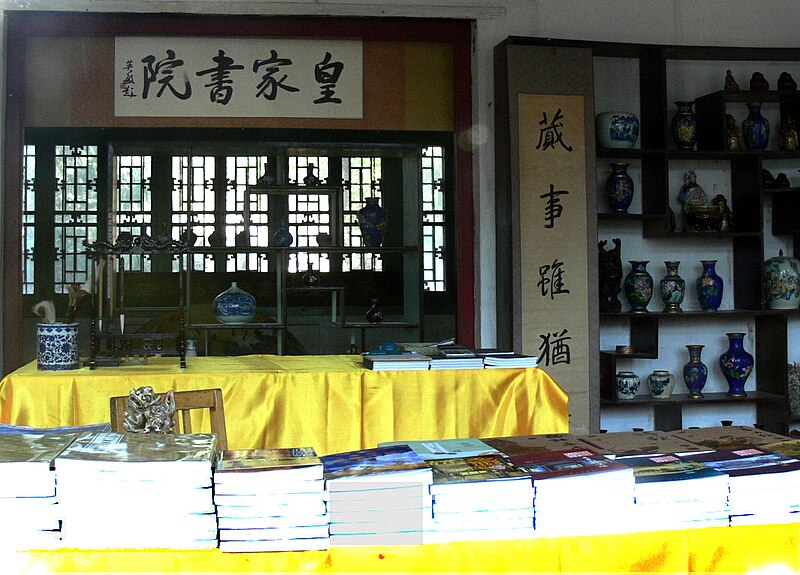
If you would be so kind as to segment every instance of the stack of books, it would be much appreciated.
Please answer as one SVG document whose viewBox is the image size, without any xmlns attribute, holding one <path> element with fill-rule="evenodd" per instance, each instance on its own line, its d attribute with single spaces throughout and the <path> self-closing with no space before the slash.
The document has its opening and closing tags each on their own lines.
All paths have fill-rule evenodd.
<svg viewBox="0 0 800 575">
<path fill-rule="evenodd" d="M 536 367 L 539 360 L 538 356 L 533 356 L 515 353 L 509 351 L 487 350 L 476 350 L 476 356 L 481 357 L 485 368 L 529 368 Z"/>
<path fill-rule="evenodd" d="M 648 530 L 699 528 L 705 527 L 724 526 L 729 525 L 728 488 L 728 475 L 701 463 L 684 459 L 674 454 L 617 458 L 621 462 L 633 468 L 635 480 L 635 495 L 634 520 L 630 528 L 637 531 Z"/>
<path fill-rule="evenodd" d="M 423 460 L 448 459 L 455 457 L 469 457 L 481 455 L 492 455 L 499 454 L 498 450 L 478 438 L 452 438 L 437 440 L 420 440 L 385 442 L 380 443 L 378 447 L 384 447 L 396 445 L 406 445 L 418 454 Z"/>
<path fill-rule="evenodd" d="M 778 523 L 796 522 L 800 508 L 800 460 L 762 448 L 746 447 L 741 449 L 728 450 L 722 449 L 707 453 L 684 456 L 685 460 L 702 464 L 729 475 L 729 485 L 730 525 Z"/>
<path fill-rule="evenodd" d="M 395 353 L 371 352 L 362 354 L 363 364 L 365 368 L 375 371 L 395 371 L 418 370 L 428 370 L 431 362 L 431 357 L 412 351 L 399 351 Z"/>
<path fill-rule="evenodd" d="M 21 549 L 53 549 L 59 547 L 61 534 L 56 492 L 56 480 L 53 464 L 54 459 L 76 438 L 77 434 L 16 434 L 0 435 L 0 539 L 4 548 Z"/>
<path fill-rule="evenodd" d="M 430 488 L 433 499 L 433 531 L 425 536 L 426 542 L 437 542 L 528 538 L 533 536 L 533 509 L 534 491 L 530 476 L 499 454 L 459 457 L 445 459 L 432 459 L 427 462 L 433 469 L 433 483 Z"/>
<path fill-rule="evenodd" d="M 431 522 L 431 499 L 429 489 L 432 482 L 432 472 L 430 467 L 419 455 L 406 445 L 388 446 L 322 456 L 326 489 L 329 497 L 330 539 L 331 546 L 420 544 Z"/>
<path fill-rule="evenodd" d="M 203 549 L 217 548 L 217 525 L 212 493 L 212 465 L 216 440 L 213 434 L 123 434 L 102 432 L 82 434 L 54 459 L 64 547 L 88 549 L 141 548 Z"/>
<path fill-rule="evenodd" d="M 534 516 L 536 533 L 543 536 L 586 535 L 630 532 L 634 508 L 634 473 L 631 467 L 605 457 L 589 449 L 567 449 L 563 450 L 517 454 L 509 457 L 510 461 L 532 477 L 534 490 Z"/>
<path fill-rule="evenodd" d="M 283 551 L 294 550 L 319 550 L 329 548 L 328 518 L 322 463 L 312 447 L 240 450 L 224 450 L 217 453 L 214 477 L 214 501 L 216 505 L 219 529 L 220 549 L 227 552 Z"/>
<path fill-rule="evenodd" d="M 691 428 L 671 431 L 666 433 L 679 439 L 700 445 L 710 450 L 721 449 L 739 449 L 745 447 L 758 447 L 788 439 L 787 437 L 750 426 L 732 426 L 715 426 L 699 428 Z"/>
<path fill-rule="evenodd" d="M 626 432 L 585 434 L 576 436 L 579 440 L 589 445 L 601 454 L 610 458 L 634 456 L 642 456 L 666 454 L 685 454 L 709 451 L 712 449 L 662 431 L 630 431 Z"/>
<path fill-rule="evenodd" d="M 547 451 L 594 449 L 591 445 L 582 440 L 576 435 L 569 433 L 552 433 L 535 435 L 482 438 L 483 442 L 508 456 Z"/>
<path fill-rule="evenodd" d="M 477 357 L 474 351 L 462 345 L 454 344 L 441 344 L 437 346 L 438 354 L 432 357 L 429 369 L 436 370 L 463 369 L 483 369 L 484 366 L 482 357 Z"/>
</svg>

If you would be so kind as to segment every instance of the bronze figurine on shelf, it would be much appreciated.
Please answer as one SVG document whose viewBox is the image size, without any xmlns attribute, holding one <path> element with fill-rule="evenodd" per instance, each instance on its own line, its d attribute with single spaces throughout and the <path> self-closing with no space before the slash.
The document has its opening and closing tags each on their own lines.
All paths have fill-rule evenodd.
<svg viewBox="0 0 800 575">
<path fill-rule="evenodd" d="M 726 114 L 726 137 L 727 149 L 730 151 L 740 151 L 744 149 L 741 131 L 737 124 L 736 119 L 730 114 Z"/>
<path fill-rule="evenodd" d="M 778 90 L 785 91 L 797 91 L 797 85 L 796 81 L 792 78 L 791 74 L 787 72 L 782 72 L 779 77 L 777 84 Z"/>
<path fill-rule="evenodd" d="M 754 91 L 769 91 L 769 82 L 762 73 L 758 72 L 754 72 L 750 80 L 750 89 Z"/>
<path fill-rule="evenodd" d="M 727 201 L 724 195 L 718 193 L 712 200 L 712 205 L 718 206 L 721 212 L 721 219 L 719 231 L 724 232 L 728 232 L 733 231 L 733 216 L 732 212 L 728 206 Z"/>
<path fill-rule="evenodd" d="M 732 73 L 729 68 L 726 72 L 724 87 L 724 91 L 739 91 L 739 85 L 733 77 Z"/>
<path fill-rule="evenodd" d="M 599 260 L 600 300 L 599 307 L 601 312 L 621 312 L 621 303 L 617 296 L 621 290 L 621 282 L 623 275 L 623 270 L 621 262 L 621 240 L 615 237 L 612 241 L 615 246 L 609 250 L 604 249 L 608 241 L 602 239 L 599 243 Z"/>
</svg>

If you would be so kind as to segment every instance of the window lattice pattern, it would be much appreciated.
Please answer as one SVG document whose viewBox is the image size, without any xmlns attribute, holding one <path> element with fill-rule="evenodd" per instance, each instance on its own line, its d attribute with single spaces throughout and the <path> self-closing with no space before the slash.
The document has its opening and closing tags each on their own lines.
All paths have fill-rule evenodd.
<svg viewBox="0 0 800 575">
<path fill-rule="evenodd" d="M 225 199 L 225 245 L 230 246 L 247 242 L 248 246 L 263 247 L 269 245 L 269 219 L 266 207 L 266 196 L 250 197 L 250 208 L 249 237 L 244 222 L 246 186 L 257 184 L 258 179 L 265 170 L 269 159 L 264 156 L 231 156 L 226 158 L 226 176 L 228 180 Z M 226 259 L 226 267 L 229 272 L 239 270 L 268 271 L 268 259 L 261 254 L 236 254 Z M 208 224 L 213 232 L 213 221 Z M 264 204 L 263 209 L 261 203 L 263 199 Z"/>
<path fill-rule="evenodd" d="M 294 247 L 317 246 L 316 235 L 322 232 L 332 235 L 334 232 L 331 227 L 331 196 L 326 194 L 293 194 L 288 197 L 288 218 L 289 228 L 294 237 Z M 300 156 L 290 156 L 288 175 L 289 182 L 303 187 L 313 185 L 313 178 L 317 178 L 320 182 L 329 182 L 328 157 Z M 289 272 L 307 271 L 309 265 L 321 272 L 330 272 L 330 261 L 327 254 L 294 254 L 289 263 Z"/>
<path fill-rule="evenodd" d="M 127 232 L 135 237 L 145 233 L 154 234 L 159 232 L 152 227 L 152 205 L 150 183 L 152 158 L 148 156 L 119 156 L 117 160 L 117 186 L 116 209 L 117 214 L 115 223 L 116 233 Z M 134 271 L 150 271 L 151 265 L 151 260 L 139 254 L 125 255 L 127 270 Z"/>
<path fill-rule="evenodd" d="M 98 212 L 97 181 L 98 157 L 97 146 L 56 146 L 55 155 L 55 164 L 57 187 L 54 199 L 54 230 L 56 259 L 54 269 L 55 293 L 67 293 L 69 286 L 73 283 L 81 284 L 87 280 L 88 265 L 87 258 L 84 254 L 83 240 L 96 241 L 98 229 Z"/>
<path fill-rule="evenodd" d="M 380 184 L 381 174 L 381 159 L 376 157 L 351 157 L 342 159 L 343 189 L 343 206 L 344 246 L 360 247 L 364 245 L 357 221 L 357 212 L 364 206 L 366 197 L 376 197 L 381 198 Z M 343 271 L 358 270 L 367 270 L 382 271 L 382 260 L 378 254 L 365 253 L 345 256 L 343 260 Z"/>
<path fill-rule="evenodd" d="M 423 286 L 426 291 L 446 291 L 445 250 L 446 229 L 447 225 L 445 214 L 445 197 L 443 181 L 444 165 L 443 147 L 434 146 L 422 149 L 421 164 L 421 170 L 423 266 Z"/>
<path fill-rule="evenodd" d="M 171 219 L 173 235 L 176 239 L 190 226 L 199 237 L 197 245 L 208 245 L 208 236 L 212 233 L 216 207 L 214 188 L 215 160 L 213 156 L 177 156 L 172 158 L 172 173 L 175 184 L 172 195 L 172 212 Z M 192 269 L 200 271 L 214 271 L 214 260 L 203 254 L 193 254 Z M 178 261 L 173 263 L 173 272 L 178 270 Z M 226 245 L 233 245 L 233 237 L 230 242 Z"/>
<path fill-rule="evenodd" d="M 35 262 L 34 255 L 36 218 L 35 213 L 35 192 L 34 187 L 36 160 L 35 156 L 36 148 L 32 145 L 24 145 L 23 166 L 22 228 L 22 259 L 23 265 L 22 294 L 34 294 L 34 284 Z"/>
</svg>

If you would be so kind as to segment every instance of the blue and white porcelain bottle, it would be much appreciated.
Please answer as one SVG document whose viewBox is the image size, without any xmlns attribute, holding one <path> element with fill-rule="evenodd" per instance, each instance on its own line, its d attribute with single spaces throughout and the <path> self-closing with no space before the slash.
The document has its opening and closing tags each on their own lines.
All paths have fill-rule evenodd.
<svg viewBox="0 0 800 575">
<path fill-rule="evenodd" d="M 252 295 L 238 287 L 237 282 L 232 282 L 230 288 L 216 296 L 213 303 L 215 316 L 218 321 L 225 324 L 241 324 L 250 322 L 255 317 L 256 309 L 256 300 Z"/>
</svg>

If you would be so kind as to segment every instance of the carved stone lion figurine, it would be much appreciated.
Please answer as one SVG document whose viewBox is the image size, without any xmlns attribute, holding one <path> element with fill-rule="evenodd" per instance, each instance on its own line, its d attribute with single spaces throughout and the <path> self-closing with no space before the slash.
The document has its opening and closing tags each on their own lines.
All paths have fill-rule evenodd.
<svg viewBox="0 0 800 575">
<path fill-rule="evenodd" d="M 167 391 L 164 395 L 158 396 L 151 386 L 143 386 L 136 389 L 131 390 L 129 397 L 124 419 L 124 426 L 127 431 L 134 433 L 170 433 L 175 424 L 175 416 L 176 408 L 173 390 Z"/>
</svg>

